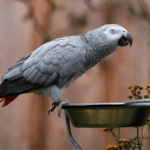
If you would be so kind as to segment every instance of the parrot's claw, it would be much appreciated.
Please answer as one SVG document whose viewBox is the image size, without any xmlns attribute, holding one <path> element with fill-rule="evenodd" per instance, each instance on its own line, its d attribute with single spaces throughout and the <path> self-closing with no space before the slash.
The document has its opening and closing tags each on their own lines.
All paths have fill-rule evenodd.
<svg viewBox="0 0 150 150">
<path fill-rule="evenodd" d="M 67 105 L 71 104 L 70 103 L 70 101 L 65 99 L 62 99 L 60 103 L 59 102 L 58 111 L 58 115 L 61 119 L 60 113 L 61 115 L 61 110 L 62 106 Z"/>
<path fill-rule="evenodd" d="M 48 113 L 50 116 L 50 112 L 54 112 L 52 111 L 60 104 L 58 103 L 52 103 L 52 107 L 49 109 Z"/>
<path fill-rule="evenodd" d="M 65 99 L 63 99 L 59 102 L 56 102 L 52 103 L 52 107 L 51 107 L 48 112 L 49 116 L 51 111 L 52 113 L 57 106 L 58 106 L 58 116 L 61 117 L 60 115 L 61 113 L 61 109 L 63 105 L 67 105 L 70 104 L 70 101 Z"/>
</svg>

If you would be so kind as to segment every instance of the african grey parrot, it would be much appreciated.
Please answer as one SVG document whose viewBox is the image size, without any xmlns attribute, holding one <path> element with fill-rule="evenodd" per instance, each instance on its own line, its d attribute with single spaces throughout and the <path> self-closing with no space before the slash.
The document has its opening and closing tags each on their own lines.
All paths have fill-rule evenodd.
<svg viewBox="0 0 150 150">
<path fill-rule="evenodd" d="M 59 106 L 58 111 L 59 117 L 61 112 L 61 107 L 64 105 L 69 104 L 69 101 L 65 99 L 61 100 L 61 97 L 67 87 L 74 81 L 89 69 L 95 65 L 101 60 L 105 57 L 113 52 L 120 46 L 132 45 L 132 38 L 130 34 L 126 29 L 119 25 L 113 24 L 109 24 L 88 32 L 82 35 L 70 36 L 56 39 L 45 44 L 41 46 L 21 59 L 13 66 L 6 70 L 1 79 L 3 81 L 0 87 L 0 101 L 5 100 L 3 106 L 7 105 L 12 101 L 19 95 L 24 93 L 28 93 L 32 92 L 36 94 L 43 94 L 47 97 L 49 95 L 54 102 L 49 112 L 54 110 L 56 106 Z"/>
</svg>

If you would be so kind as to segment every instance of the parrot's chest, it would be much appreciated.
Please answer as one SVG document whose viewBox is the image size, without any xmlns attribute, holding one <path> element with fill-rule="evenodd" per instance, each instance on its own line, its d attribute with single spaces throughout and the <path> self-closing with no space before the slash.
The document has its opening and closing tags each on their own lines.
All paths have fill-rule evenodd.
<svg viewBox="0 0 150 150">
<path fill-rule="evenodd" d="M 55 85 L 53 85 L 51 86 L 39 89 L 35 91 L 33 91 L 33 93 L 38 95 L 42 94 L 46 97 L 50 96 L 53 101 L 56 102 L 60 99 L 66 88 L 67 87 L 64 87 L 60 88 Z"/>
<path fill-rule="evenodd" d="M 83 68 L 79 70 L 71 79 L 69 83 L 69 85 L 82 75 L 89 69 Z"/>
</svg>

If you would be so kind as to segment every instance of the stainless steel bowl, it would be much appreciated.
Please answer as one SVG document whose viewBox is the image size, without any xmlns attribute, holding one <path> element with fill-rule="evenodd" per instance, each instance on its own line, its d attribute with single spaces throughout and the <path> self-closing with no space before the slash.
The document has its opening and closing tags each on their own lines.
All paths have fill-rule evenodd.
<svg viewBox="0 0 150 150">
<path fill-rule="evenodd" d="M 146 99 L 141 99 L 143 100 L 137 100 L 127 101 L 124 103 L 102 103 L 82 104 L 72 104 L 64 106 L 63 105 L 63 109 L 65 109 L 65 111 L 74 127 L 90 128 L 99 127 L 129 127 L 140 126 L 145 124 L 150 112 L 150 99 L 144 100 Z"/>
</svg>

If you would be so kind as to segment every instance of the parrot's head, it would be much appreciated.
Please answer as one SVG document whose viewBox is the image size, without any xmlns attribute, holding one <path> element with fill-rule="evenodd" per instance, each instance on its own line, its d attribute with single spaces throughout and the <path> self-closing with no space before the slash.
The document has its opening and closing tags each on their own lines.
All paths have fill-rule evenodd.
<svg viewBox="0 0 150 150">
<path fill-rule="evenodd" d="M 125 46 L 129 44 L 131 46 L 133 42 L 131 34 L 124 28 L 122 26 L 115 24 L 108 24 L 101 27 L 85 33 L 83 36 L 85 40 L 86 43 L 91 46 L 91 49 L 94 56 L 92 57 L 97 57 L 97 62 L 101 60 L 103 58 L 109 55 L 115 51 L 119 46 Z"/>
<path fill-rule="evenodd" d="M 125 46 L 129 44 L 131 45 L 129 46 L 131 46 L 133 42 L 131 34 L 124 28 L 122 26 L 114 24 L 108 24 L 110 25 L 105 25 L 101 27 L 105 30 L 103 30 L 103 35 L 107 41 L 111 46 L 111 44 L 115 45 L 117 44 L 119 46 Z"/>
<path fill-rule="evenodd" d="M 131 34 L 124 28 L 122 26 L 115 24 L 107 24 L 103 26 L 94 30 L 88 32 L 84 34 L 84 37 L 92 47 L 94 49 L 98 52 L 101 53 L 103 53 L 103 56 L 106 56 L 110 54 L 116 50 L 119 46 L 125 46 L 129 44 L 131 46 L 133 42 Z"/>
</svg>

